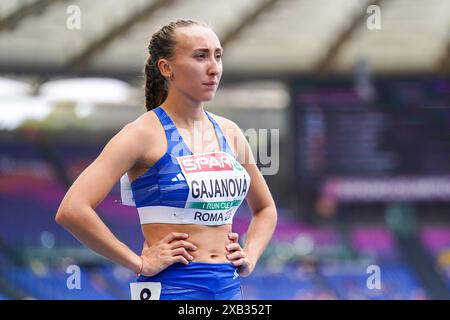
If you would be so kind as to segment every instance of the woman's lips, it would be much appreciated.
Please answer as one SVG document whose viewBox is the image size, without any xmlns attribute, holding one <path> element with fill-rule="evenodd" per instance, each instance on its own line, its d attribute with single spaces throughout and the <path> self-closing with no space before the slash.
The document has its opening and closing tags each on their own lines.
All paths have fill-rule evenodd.
<svg viewBox="0 0 450 320">
<path fill-rule="evenodd" d="M 202 85 L 211 90 L 212 90 L 216 89 L 217 85 L 216 83 L 207 83 Z"/>
</svg>

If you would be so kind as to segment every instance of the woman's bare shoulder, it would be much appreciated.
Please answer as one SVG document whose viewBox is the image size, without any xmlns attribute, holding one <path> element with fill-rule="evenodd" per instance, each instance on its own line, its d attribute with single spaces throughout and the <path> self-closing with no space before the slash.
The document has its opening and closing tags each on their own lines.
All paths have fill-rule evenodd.
<svg viewBox="0 0 450 320">
<path fill-rule="evenodd" d="M 116 139 L 121 142 L 121 146 L 122 150 L 129 150 L 133 149 L 141 155 L 145 155 L 149 152 L 149 148 L 153 148 L 158 145 L 161 141 L 160 137 L 164 130 L 160 124 L 158 126 L 158 119 L 153 112 L 146 112 L 134 120 L 125 124 L 113 140 Z"/>
<path fill-rule="evenodd" d="M 145 141 L 150 141 L 147 139 L 154 139 L 158 134 L 158 128 L 161 127 L 160 129 L 163 130 L 162 126 L 161 126 L 158 118 L 154 112 L 146 112 L 138 117 L 138 118 L 126 124 L 123 129 L 135 136 L 145 139 Z"/>
</svg>

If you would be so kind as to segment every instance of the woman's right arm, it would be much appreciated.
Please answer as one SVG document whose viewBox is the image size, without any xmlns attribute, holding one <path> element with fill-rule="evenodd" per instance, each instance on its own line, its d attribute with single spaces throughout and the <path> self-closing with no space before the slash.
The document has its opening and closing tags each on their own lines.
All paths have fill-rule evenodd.
<svg viewBox="0 0 450 320">
<path fill-rule="evenodd" d="M 97 253 L 138 273 L 148 276 L 156 274 L 172 264 L 178 262 L 186 264 L 193 259 L 187 250 L 196 250 L 195 246 L 187 241 L 188 235 L 180 233 L 171 233 L 159 241 L 149 246 L 145 242 L 141 257 L 136 254 L 118 239 L 113 234 L 96 213 L 95 209 L 111 190 L 123 174 L 137 162 L 141 159 L 145 152 L 145 146 L 153 145 L 152 137 L 141 128 L 136 121 L 127 125 L 115 136 L 110 140 L 96 160 L 84 170 L 68 191 L 59 207 L 56 217 L 56 222 L 62 225 L 82 243 Z"/>
<path fill-rule="evenodd" d="M 82 243 L 99 254 L 136 272 L 141 269 L 142 259 L 115 237 L 108 227 L 104 224 L 94 210 L 97 206 L 108 194 L 123 174 L 141 158 L 145 150 L 144 138 L 145 134 L 135 121 L 127 125 L 109 141 L 95 161 L 86 168 L 76 180 L 67 192 L 58 209 L 55 219 L 57 223 L 62 225 Z"/>
</svg>

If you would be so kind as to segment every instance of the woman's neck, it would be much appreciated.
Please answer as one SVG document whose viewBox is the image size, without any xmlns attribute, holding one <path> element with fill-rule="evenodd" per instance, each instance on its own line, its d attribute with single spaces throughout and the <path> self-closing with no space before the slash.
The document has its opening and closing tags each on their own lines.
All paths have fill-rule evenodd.
<svg viewBox="0 0 450 320">
<path fill-rule="evenodd" d="M 174 95 L 170 95 L 161 105 L 173 120 L 182 125 L 188 127 L 193 127 L 196 122 L 205 120 L 205 115 L 202 101 L 198 103 L 193 101 L 185 98 L 180 98 L 174 97 Z"/>
</svg>

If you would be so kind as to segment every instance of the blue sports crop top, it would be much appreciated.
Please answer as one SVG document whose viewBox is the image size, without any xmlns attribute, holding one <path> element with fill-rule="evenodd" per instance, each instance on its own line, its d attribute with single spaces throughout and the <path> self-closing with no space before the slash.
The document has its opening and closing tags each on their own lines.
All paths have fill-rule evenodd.
<svg viewBox="0 0 450 320">
<path fill-rule="evenodd" d="M 236 160 L 223 132 L 217 123 L 208 112 L 204 111 L 214 126 L 221 150 L 222 151 L 198 154 L 193 154 L 184 142 L 175 125 L 161 106 L 152 110 L 158 117 L 165 130 L 168 146 L 166 153 L 142 175 L 130 183 L 127 172 L 121 177 L 121 192 L 122 204 L 137 207 L 141 224 L 154 223 L 214 225 L 232 224 L 233 216 L 246 196 L 250 186 L 250 176 L 242 165 Z"/>
</svg>

